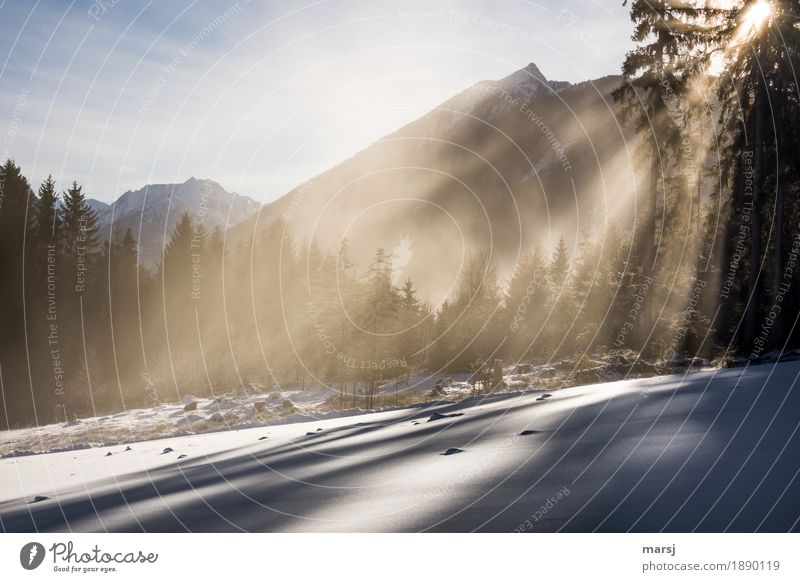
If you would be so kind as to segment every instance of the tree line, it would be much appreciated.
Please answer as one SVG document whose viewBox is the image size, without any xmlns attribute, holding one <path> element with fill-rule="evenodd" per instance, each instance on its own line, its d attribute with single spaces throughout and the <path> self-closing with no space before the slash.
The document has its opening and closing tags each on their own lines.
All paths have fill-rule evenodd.
<svg viewBox="0 0 800 582">
<path fill-rule="evenodd" d="M 633 236 L 613 226 L 599 233 L 585 233 L 576 249 L 570 251 L 563 237 L 553 249 L 533 249 L 523 255 L 511 277 L 498 277 L 489 248 L 468 258 L 450 297 L 437 306 L 421 299 L 411 277 L 401 278 L 394 256 L 378 248 L 369 265 L 359 268 L 350 261 L 347 240 L 331 253 L 323 250 L 312 240 L 297 240 L 282 218 L 233 245 L 219 228 L 207 233 L 199 216 L 182 215 L 165 246 L 162 261 L 152 273 L 139 264 L 137 242 L 131 232 L 113 233 L 110 241 L 100 240 L 96 216 L 77 182 L 60 195 L 51 177 L 44 181 L 35 193 L 15 162 L 7 161 L 2 170 L 4 200 L 0 215 L 0 251 L 6 275 L 0 284 L 4 330 L 0 353 L 4 424 L 64 420 L 176 400 L 182 396 L 322 385 L 330 387 L 333 406 L 374 406 L 377 389 L 386 381 L 413 382 L 413 373 L 476 373 L 486 361 L 547 361 L 572 354 L 651 349 L 653 355 L 663 356 L 670 338 L 680 335 L 675 353 L 702 352 L 705 296 L 687 318 L 679 306 L 685 295 L 672 293 L 671 318 L 654 330 L 639 324 L 643 305 L 666 299 L 677 285 L 692 286 L 694 272 L 685 267 L 668 286 L 656 284 L 643 267 Z M 702 246 L 704 229 L 694 229 L 695 246 Z"/>
</svg>

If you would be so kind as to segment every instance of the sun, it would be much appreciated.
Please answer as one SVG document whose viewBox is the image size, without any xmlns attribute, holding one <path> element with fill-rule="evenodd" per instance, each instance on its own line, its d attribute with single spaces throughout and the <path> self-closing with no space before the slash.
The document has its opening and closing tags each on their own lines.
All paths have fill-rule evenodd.
<svg viewBox="0 0 800 582">
<path fill-rule="evenodd" d="M 744 10 L 740 18 L 733 41 L 731 48 L 736 48 L 757 38 L 763 29 L 774 15 L 772 6 L 769 0 L 757 0 L 754 2 L 745 3 L 749 5 Z"/>
<path fill-rule="evenodd" d="M 743 20 L 744 27 L 750 31 L 759 29 L 765 25 L 772 15 L 772 8 L 769 2 L 765 0 L 758 0 L 745 12 Z"/>
</svg>

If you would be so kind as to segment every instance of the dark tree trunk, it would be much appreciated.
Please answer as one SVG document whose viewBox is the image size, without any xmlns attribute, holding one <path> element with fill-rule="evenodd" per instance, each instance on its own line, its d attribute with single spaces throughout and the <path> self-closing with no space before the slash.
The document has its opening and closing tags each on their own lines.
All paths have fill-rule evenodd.
<svg viewBox="0 0 800 582">
<path fill-rule="evenodd" d="M 775 303 L 779 304 L 779 296 L 782 283 L 783 285 L 784 266 L 785 206 L 783 174 L 785 152 L 784 147 L 784 125 L 785 121 L 783 108 L 780 108 L 779 113 L 778 135 L 776 141 L 777 172 L 775 186 L 775 235 L 773 285 L 773 296 Z M 776 318 L 773 331 L 773 338 L 776 345 L 782 345 L 784 338 L 783 315 Z"/>
<path fill-rule="evenodd" d="M 661 162 L 662 152 L 660 139 L 663 139 L 664 126 L 661 115 L 665 108 L 660 88 L 653 87 L 652 91 L 657 92 L 650 97 L 654 100 L 652 109 L 653 117 L 651 121 L 653 129 L 653 152 L 650 169 L 650 189 L 648 198 L 647 217 L 643 258 L 644 262 L 643 273 L 650 278 L 654 278 L 658 253 L 657 238 L 658 185 L 661 178 Z M 656 53 L 654 57 L 654 61 L 662 77 L 665 75 L 664 61 L 665 49 L 669 34 L 662 21 L 658 34 L 659 40 L 656 45 Z M 651 331 L 655 324 L 655 309 L 652 296 L 646 302 L 644 313 L 646 328 Z M 666 13 L 666 7 L 663 2 L 660 7 L 662 18 Z"/>
<path fill-rule="evenodd" d="M 761 194 L 764 171 L 764 137 L 766 121 L 765 117 L 766 101 L 767 96 L 763 80 L 758 72 L 755 105 L 755 123 L 753 145 L 754 150 L 751 225 L 748 288 L 743 344 L 746 350 L 753 350 L 759 322 L 759 305 L 762 293 L 761 261 L 762 249 L 761 206 Z"/>
<path fill-rule="evenodd" d="M 660 149 L 657 130 L 654 124 L 653 147 L 649 180 L 649 189 L 647 201 L 645 224 L 643 236 L 642 269 L 643 275 L 651 279 L 655 276 L 657 256 L 657 215 L 658 187 L 661 172 L 660 155 Z M 648 297 L 643 307 L 642 311 L 645 335 L 655 326 L 655 310 L 652 297 Z M 642 347 L 647 350 L 647 345 Z"/>
</svg>

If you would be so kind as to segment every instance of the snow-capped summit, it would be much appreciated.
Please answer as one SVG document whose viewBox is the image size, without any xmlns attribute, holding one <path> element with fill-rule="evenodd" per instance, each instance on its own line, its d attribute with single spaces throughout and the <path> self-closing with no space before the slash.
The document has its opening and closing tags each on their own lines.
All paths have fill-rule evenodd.
<svg viewBox="0 0 800 582">
<path fill-rule="evenodd" d="M 526 102 L 530 102 L 539 91 L 544 88 L 547 90 L 556 92 L 570 85 L 568 82 L 552 81 L 548 80 L 535 63 L 531 63 L 524 68 L 519 70 L 496 82 L 498 87 L 510 93 Z"/>
<path fill-rule="evenodd" d="M 548 83 L 548 80 L 534 63 L 531 63 L 524 68 L 517 71 L 498 81 L 498 85 L 504 89 L 520 96 L 524 96 L 529 99 L 544 85 Z"/>
<path fill-rule="evenodd" d="M 208 233 L 216 227 L 224 229 L 234 226 L 255 213 L 259 207 L 259 203 L 248 197 L 228 192 L 218 183 L 209 179 L 198 179 L 193 177 L 181 184 L 152 184 L 134 191 L 125 192 L 112 205 L 98 211 L 99 224 L 104 238 L 116 238 L 124 236 L 125 230 L 130 229 L 135 239 L 140 241 L 140 261 L 147 267 L 155 267 L 161 259 L 164 243 L 169 237 L 175 225 L 184 213 L 188 213 L 195 223 L 201 223 Z"/>
</svg>

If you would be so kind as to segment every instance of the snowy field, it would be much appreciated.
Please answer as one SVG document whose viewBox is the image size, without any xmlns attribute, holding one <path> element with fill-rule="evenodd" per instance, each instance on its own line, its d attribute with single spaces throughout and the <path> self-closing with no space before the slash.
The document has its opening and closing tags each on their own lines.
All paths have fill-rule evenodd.
<svg viewBox="0 0 800 582">
<path fill-rule="evenodd" d="M 70 420 L 66 422 L 21 428 L 0 432 L 0 458 L 76 450 L 193 434 L 259 427 L 363 414 L 364 409 L 341 407 L 338 390 L 326 386 L 314 385 L 304 389 L 278 390 L 262 392 L 252 390 L 248 393 L 238 390 L 206 398 L 196 398 L 190 395 L 184 396 L 180 402 L 164 403 L 149 408 L 131 409 L 114 414 Z M 471 395 L 474 389 L 468 383 L 468 374 L 447 377 L 419 375 L 410 377 L 409 381 L 388 382 L 377 390 L 376 400 L 382 409 L 397 408 L 396 400 L 422 403 L 434 400 L 460 400 Z M 509 389 L 545 389 L 531 386 L 531 378 L 510 375 L 506 377 Z M 441 392 L 432 392 L 436 382 L 441 380 L 445 385 Z M 363 394 L 359 394 L 358 403 L 364 404 Z"/>
<path fill-rule="evenodd" d="M 281 417 L 281 423 L 137 441 L 137 419 L 130 415 L 118 423 L 132 439 L 117 435 L 115 445 L 6 457 L 0 460 L 0 524 L 5 531 L 717 531 L 800 531 L 800 396 L 796 387 L 800 361 L 583 386 L 548 392 L 517 392 L 371 413 L 333 412 L 310 421 L 308 415 Z M 210 401 L 199 401 L 195 414 L 203 419 L 214 413 L 226 414 L 209 408 Z M 181 416 L 169 417 L 170 427 L 190 413 L 175 405 Z M 113 421 L 81 422 L 85 427 Z M 12 430 L 17 444 L 24 435 Z M 55 430 L 52 445 L 61 444 Z M 76 426 L 60 428 L 68 435 Z"/>
</svg>

